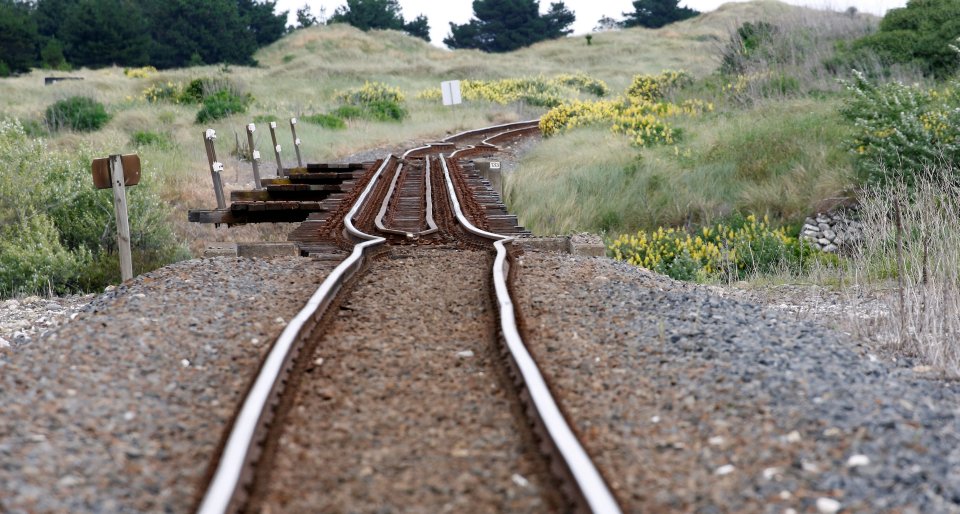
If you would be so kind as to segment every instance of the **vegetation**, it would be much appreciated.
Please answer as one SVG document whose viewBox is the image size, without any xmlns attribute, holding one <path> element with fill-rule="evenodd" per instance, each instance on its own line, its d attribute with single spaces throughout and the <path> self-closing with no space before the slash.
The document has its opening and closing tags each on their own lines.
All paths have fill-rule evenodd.
<svg viewBox="0 0 960 514">
<path fill-rule="evenodd" d="M 95 190 L 89 175 L 90 160 L 96 153 L 86 150 L 65 153 L 51 149 L 42 139 L 30 139 L 16 121 L 0 120 L 0 161 L 15 173 L 0 173 L 0 295 L 47 291 L 58 293 L 95 290 L 119 279 L 119 267 L 116 247 L 112 197 L 109 192 Z M 128 193 L 135 272 L 141 272 L 187 256 L 186 251 L 177 241 L 168 222 L 169 207 L 162 201 L 150 176 L 150 162 L 145 162 L 144 181 Z"/>
<path fill-rule="evenodd" d="M 95 68 L 114 65 L 139 66 L 150 64 L 161 69 L 206 63 L 253 64 L 252 54 L 259 48 L 276 41 L 286 33 L 286 12 L 275 13 L 276 0 L 183 0 L 176 2 L 160 0 L 39 0 L 32 2 L 15 0 L 0 0 L 0 51 L 5 68 L 15 73 L 25 72 L 38 64 L 48 68 L 61 69 L 69 65 Z"/>
<path fill-rule="evenodd" d="M 346 5 L 338 7 L 330 19 L 330 23 L 347 23 L 361 30 L 384 29 L 401 30 L 426 41 L 430 42 L 428 19 L 422 14 L 410 22 L 406 22 L 401 13 L 401 9 L 397 0 L 346 0 Z"/>
<path fill-rule="evenodd" d="M 621 25 L 625 27 L 636 27 L 659 28 L 671 23 L 691 18 L 699 14 L 696 10 L 686 7 L 679 7 L 679 0 L 636 0 L 632 2 L 635 11 L 623 14 L 625 18 Z"/>
<path fill-rule="evenodd" d="M 608 93 L 609 88 L 603 81 L 593 78 L 581 72 L 574 74 L 565 74 L 549 79 L 542 76 L 534 78 L 506 79 L 489 81 L 477 80 L 469 80 L 461 81 L 461 93 L 464 100 L 471 101 L 480 100 L 497 103 L 502 105 L 518 102 L 541 107 L 553 107 L 559 105 L 565 100 L 576 98 L 580 92 L 602 97 Z M 440 87 L 423 90 L 416 96 L 420 99 L 439 101 L 442 95 Z"/>
<path fill-rule="evenodd" d="M 558 38 L 573 32 L 569 27 L 575 20 L 575 15 L 567 9 L 562 1 L 552 3 L 548 12 L 542 16 L 540 12 L 539 0 L 475 0 L 473 4 L 474 16 L 468 23 L 459 25 L 450 23 L 451 33 L 443 42 L 449 47 L 455 49 L 477 49 L 487 52 L 509 52 L 545 40 Z"/>
<path fill-rule="evenodd" d="M 75 96 L 57 102 L 47 108 L 45 114 L 45 121 L 50 130 L 54 131 L 66 128 L 76 131 L 95 131 L 100 129 L 109 121 L 110 117 L 102 104 L 88 97 Z"/>
<path fill-rule="evenodd" d="M 846 52 L 842 53 L 840 61 L 848 65 L 860 68 L 864 60 L 876 57 L 884 64 L 903 64 L 916 65 L 923 71 L 938 78 L 948 77 L 960 70 L 960 63 L 951 47 L 960 33 L 960 3 L 956 0 L 908 0 L 906 7 L 890 10 L 880 23 L 879 31 L 865 36 L 845 47 Z"/>
<path fill-rule="evenodd" d="M 381 83 L 374 83 L 366 82 L 362 87 L 345 91 L 338 94 L 338 98 L 344 105 L 333 113 L 342 118 L 367 118 L 379 121 L 402 121 L 408 114 L 403 105 L 405 97 L 400 90 Z"/>
</svg>

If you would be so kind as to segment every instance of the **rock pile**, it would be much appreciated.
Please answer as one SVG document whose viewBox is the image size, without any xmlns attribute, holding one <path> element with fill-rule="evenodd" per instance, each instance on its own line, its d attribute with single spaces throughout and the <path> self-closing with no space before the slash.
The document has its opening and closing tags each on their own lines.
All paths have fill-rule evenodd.
<svg viewBox="0 0 960 514">
<path fill-rule="evenodd" d="M 800 237 L 806 240 L 819 250 L 830 253 L 836 253 L 850 248 L 862 239 L 862 226 L 854 209 L 844 211 L 835 211 L 831 213 L 819 213 L 814 217 L 806 218 Z"/>
</svg>

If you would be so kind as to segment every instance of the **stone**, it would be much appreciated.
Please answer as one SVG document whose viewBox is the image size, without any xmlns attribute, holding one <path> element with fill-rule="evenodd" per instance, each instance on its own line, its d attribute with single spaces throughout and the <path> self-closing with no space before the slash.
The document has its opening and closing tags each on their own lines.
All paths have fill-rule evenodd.
<svg viewBox="0 0 960 514">
<path fill-rule="evenodd" d="M 569 253 L 569 244 L 566 237 L 559 236 L 557 237 L 527 237 L 517 238 L 513 244 L 519 244 L 522 248 L 541 251 L 561 253 Z"/>
<path fill-rule="evenodd" d="M 819 513 L 824 514 L 836 514 L 841 509 L 841 504 L 837 501 L 831 498 L 818 498 L 816 502 L 816 506 Z"/>
<path fill-rule="evenodd" d="M 8 348 L 12 346 L 10 342 L 5 339 L 1 337 L 0 338 L 0 349 L 4 348 Z"/>
<path fill-rule="evenodd" d="M 814 224 L 806 223 L 802 228 L 803 231 L 808 231 L 819 232 L 819 229 L 820 230 L 818 226 Z"/>
<path fill-rule="evenodd" d="M 834 244 L 828 244 L 822 248 L 822 251 L 829 253 L 834 253 L 838 251 L 838 246 Z"/>
<path fill-rule="evenodd" d="M 859 467 L 862 466 L 866 466 L 870 464 L 870 459 L 865 455 L 861 454 L 857 454 L 851 456 L 847 461 L 846 466 L 849 468 Z"/>
<path fill-rule="evenodd" d="M 834 231 L 830 230 L 825 230 L 823 233 L 824 238 L 832 241 L 836 238 L 836 234 Z"/>
<path fill-rule="evenodd" d="M 825 238 L 821 238 L 817 240 L 818 243 L 824 246 L 831 245 L 832 243 L 833 242 Z"/>
<path fill-rule="evenodd" d="M 819 239 L 820 235 L 819 231 L 804 231 L 802 234 L 803 237 L 815 240 Z"/>
<path fill-rule="evenodd" d="M 719 467 L 715 470 L 714 474 L 721 476 L 727 475 L 733 473 L 735 470 L 735 466 L 728 464 Z"/>
<path fill-rule="evenodd" d="M 606 248 L 600 235 L 586 234 L 576 234 L 571 236 L 568 243 L 569 253 L 573 255 L 582 256 L 587 256 L 602 257 L 606 255 Z"/>
<path fill-rule="evenodd" d="M 826 223 L 819 223 L 818 226 L 821 232 L 822 231 L 830 230 L 830 225 Z"/>
<path fill-rule="evenodd" d="M 474 356 L 474 352 L 471 350 L 464 350 L 466 351 L 461 351 L 456 354 L 458 358 L 470 358 Z"/>
</svg>

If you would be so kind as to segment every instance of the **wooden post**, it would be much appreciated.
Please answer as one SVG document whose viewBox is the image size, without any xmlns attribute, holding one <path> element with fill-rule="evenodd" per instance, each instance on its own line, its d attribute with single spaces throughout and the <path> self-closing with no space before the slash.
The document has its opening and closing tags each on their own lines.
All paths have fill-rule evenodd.
<svg viewBox="0 0 960 514">
<path fill-rule="evenodd" d="M 109 160 L 109 166 L 114 202 L 117 231 L 117 240 L 122 280 L 126 281 L 133 278 L 131 249 L 130 245 L 131 241 L 125 187 L 125 181 L 122 161 L 120 155 L 110 155 Z"/>
<path fill-rule="evenodd" d="M 281 146 L 278 144 L 275 131 L 277 126 L 276 122 L 270 122 L 269 124 L 272 142 L 274 147 L 275 155 L 277 163 L 277 177 L 283 178 L 284 176 L 283 166 L 281 160 Z"/>
<path fill-rule="evenodd" d="M 221 174 L 223 170 L 223 164 L 217 161 L 216 156 L 214 142 L 216 138 L 216 132 L 212 129 L 206 129 L 203 134 L 206 152 L 208 157 L 208 161 L 211 172 L 218 209 L 225 209 L 226 207 L 222 183 Z"/>
<path fill-rule="evenodd" d="M 301 140 L 297 137 L 296 130 L 297 119 L 298 118 L 294 117 L 290 119 L 290 125 L 293 138 L 294 142 L 294 146 L 297 158 L 298 167 L 303 168 L 303 164 L 300 150 Z"/>
<path fill-rule="evenodd" d="M 258 190 L 262 189 L 262 185 L 259 170 L 259 164 L 260 154 L 255 148 L 255 146 L 253 134 L 256 129 L 254 122 L 247 125 L 247 135 L 252 164 L 255 187 Z"/>
</svg>

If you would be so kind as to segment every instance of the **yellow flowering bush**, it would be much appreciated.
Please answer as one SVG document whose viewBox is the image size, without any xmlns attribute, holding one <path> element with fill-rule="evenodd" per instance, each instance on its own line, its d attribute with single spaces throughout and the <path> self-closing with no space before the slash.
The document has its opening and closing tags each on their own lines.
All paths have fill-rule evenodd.
<svg viewBox="0 0 960 514">
<path fill-rule="evenodd" d="M 577 92 L 584 92 L 599 96 L 605 96 L 609 90 L 606 84 L 583 73 L 560 75 L 550 80 L 542 76 L 533 78 L 503 79 L 491 81 L 473 80 L 461 80 L 461 96 L 466 101 L 484 100 L 504 105 L 511 103 L 521 101 L 531 105 L 549 107 L 557 106 L 565 99 L 575 97 Z M 439 88 L 432 88 L 420 92 L 417 96 L 418 99 L 437 101 L 443 96 Z"/>
<path fill-rule="evenodd" d="M 182 82 L 168 82 L 155 84 L 148 87 L 141 92 L 140 99 L 147 102 L 152 103 L 164 102 L 181 103 L 181 99 L 184 89 Z"/>
<path fill-rule="evenodd" d="M 671 71 L 667 70 L 658 75 L 640 75 L 634 76 L 631 84 L 628 88 L 626 93 L 629 98 L 642 101 L 655 102 L 663 99 L 672 91 L 688 85 L 692 83 L 692 78 L 687 73 L 680 71 Z"/>
<path fill-rule="evenodd" d="M 148 78 L 153 75 L 157 73 L 157 69 L 152 66 L 143 66 L 145 67 L 133 68 L 125 68 L 123 72 L 125 76 L 132 78 Z"/>
<path fill-rule="evenodd" d="M 362 87 L 338 93 L 337 99 L 344 104 L 331 114 L 337 117 L 345 119 L 356 118 L 367 118 L 379 121 L 400 121 L 408 114 L 402 104 L 405 100 L 405 96 L 400 89 L 391 87 L 381 83 L 371 82 L 366 82 Z"/>
<path fill-rule="evenodd" d="M 766 216 L 761 220 L 752 214 L 744 218 L 692 231 L 681 229 L 661 227 L 651 232 L 641 230 L 635 235 L 625 234 L 612 241 L 607 248 L 615 259 L 663 273 L 680 280 L 707 280 L 719 278 L 741 279 L 754 273 L 770 272 L 784 267 L 797 270 L 803 269 L 814 257 L 815 250 L 803 241 L 787 235 L 784 228 L 772 228 Z"/>
</svg>

